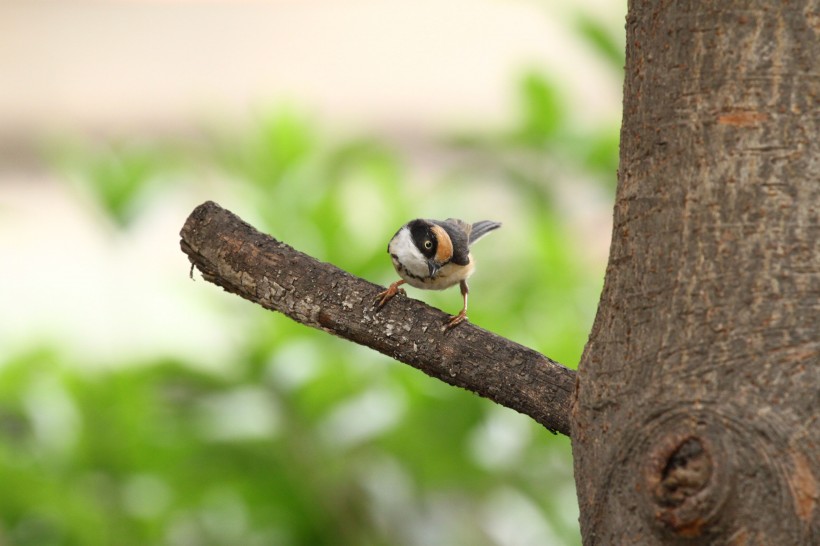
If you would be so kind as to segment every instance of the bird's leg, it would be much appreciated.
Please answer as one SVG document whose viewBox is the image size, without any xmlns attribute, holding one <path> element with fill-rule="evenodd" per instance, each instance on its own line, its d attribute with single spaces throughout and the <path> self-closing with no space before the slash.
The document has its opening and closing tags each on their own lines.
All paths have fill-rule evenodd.
<svg viewBox="0 0 820 546">
<path fill-rule="evenodd" d="M 450 329 L 467 320 L 467 313 L 466 315 L 469 289 L 465 280 L 460 281 L 460 288 L 463 299 L 463 306 L 460 312 L 456 315 L 451 317 L 444 329 L 445 331 Z"/>
<path fill-rule="evenodd" d="M 407 281 L 400 280 L 393 283 L 385 290 L 377 295 L 375 299 L 376 299 L 377 303 L 376 302 L 377 307 L 381 307 L 389 301 L 393 297 L 398 293 L 405 294 L 405 291 L 398 287 Z"/>
</svg>

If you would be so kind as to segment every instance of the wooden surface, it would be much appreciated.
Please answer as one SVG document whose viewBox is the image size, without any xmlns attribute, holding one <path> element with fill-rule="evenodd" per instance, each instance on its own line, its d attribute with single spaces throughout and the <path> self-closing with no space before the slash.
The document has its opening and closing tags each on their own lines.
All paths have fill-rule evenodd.
<svg viewBox="0 0 820 546">
<path fill-rule="evenodd" d="M 296 321 L 374 349 L 454 386 L 462 387 L 529 416 L 553 432 L 569 435 L 569 408 L 575 373 L 539 353 L 466 322 L 446 332 L 441 331 L 450 316 L 419 301 L 399 295 L 379 310 L 373 306 L 375 297 L 383 288 L 304 254 L 256 230 L 232 213 L 211 202 L 205 202 L 192 212 L 181 231 L 181 247 L 204 279 L 264 307 L 284 314 Z"/>
<path fill-rule="evenodd" d="M 577 400 L 573 408 L 572 437 L 583 536 L 585 545 L 637 544 L 820 545 L 820 191 L 820 54 L 818 2 L 711 1 L 703 2 L 630 2 L 620 167 L 610 258 L 599 310 L 579 368 Z"/>
</svg>

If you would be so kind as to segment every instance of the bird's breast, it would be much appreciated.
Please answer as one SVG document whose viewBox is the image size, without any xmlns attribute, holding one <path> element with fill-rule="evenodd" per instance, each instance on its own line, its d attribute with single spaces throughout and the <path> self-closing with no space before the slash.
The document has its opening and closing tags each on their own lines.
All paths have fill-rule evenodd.
<svg viewBox="0 0 820 546">
<path fill-rule="evenodd" d="M 434 277 L 430 277 L 428 274 L 406 268 L 398 259 L 393 258 L 393 264 L 398 274 L 410 285 L 416 288 L 431 290 L 443 290 L 455 285 L 466 279 L 473 273 L 474 267 L 474 263 L 472 259 L 465 265 L 460 265 L 450 262 L 439 269 Z"/>
</svg>

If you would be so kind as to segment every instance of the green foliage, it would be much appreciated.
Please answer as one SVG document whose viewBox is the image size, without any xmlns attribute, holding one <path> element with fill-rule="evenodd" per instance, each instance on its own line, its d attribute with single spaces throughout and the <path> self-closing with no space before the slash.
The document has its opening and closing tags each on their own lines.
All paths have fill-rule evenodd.
<svg viewBox="0 0 820 546">
<path fill-rule="evenodd" d="M 144 209 L 151 200 L 151 195 L 162 183 L 161 177 L 170 173 L 174 161 L 165 146 L 136 143 L 118 143 L 99 146 L 82 146 L 72 145 L 58 146 L 52 153 L 55 159 L 82 189 L 84 193 L 91 196 L 113 222 L 120 228 L 127 227 Z"/>
<path fill-rule="evenodd" d="M 0 498 L 0 545 L 303 545 L 502 544 L 512 530 L 541 543 L 571 544 L 579 542 L 568 439 L 552 436 L 529 419 L 356 346 L 313 331 L 200 283 L 197 290 L 226 304 L 219 309 L 226 324 L 244 323 L 227 373 L 204 372 L 196 362 L 154 360 L 114 363 L 104 371 L 91 372 L 59 350 L 37 350 L 0 361 L 0 476 L 5 492 Z M 410 218 L 455 216 L 473 221 L 485 218 L 503 221 L 505 227 L 475 247 L 478 271 L 471 282 L 470 321 L 530 346 L 572 367 L 579 359 L 598 298 L 603 270 L 590 267 L 561 207 L 561 186 L 576 177 L 611 192 L 617 161 L 617 129 L 608 127 L 576 128 L 567 101 L 550 78 L 532 70 L 519 83 L 519 117 L 504 128 L 462 133 L 441 146 L 467 153 L 440 180 L 415 186 L 401 157 L 386 144 L 369 138 L 334 139 L 292 110 L 276 110 L 248 130 L 215 132 L 197 148 L 123 141 L 106 147 L 65 146 L 57 159 L 115 225 L 126 230 L 156 200 L 171 191 L 196 193 L 204 174 L 221 181 L 217 190 L 231 199 L 230 208 L 265 231 L 299 249 L 382 285 L 396 278 L 384 249 L 394 231 Z M 408 294 L 453 313 L 461 303 L 456 290 L 428 294 L 410 290 Z M 608 56 L 613 47 L 591 21 L 581 30 Z"/>
<path fill-rule="evenodd" d="M 550 200 L 549 182 L 557 170 L 579 178 L 590 177 L 609 191 L 613 191 L 616 178 L 619 136 L 617 127 L 604 125 L 588 128 L 576 122 L 569 104 L 549 77 L 537 71 L 525 73 L 519 82 L 518 105 L 519 117 L 511 126 L 457 134 L 449 140 L 453 146 L 475 154 L 477 161 L 467 165 L 467 169 L 495 170 L 502 172 L 504 177 L 539 196 L 540 200 Z"/>
<path fill-rule="evenodd" d="M 290 110 L 281 110 L 267 114 L 244 138 L 233 137 L 228 141 L 223 140 L 218 147 L 217 152 L 223 166 L 244 181 L 264 192 L 272 191 L 281 186 L 291 177 L 297 177 L 300 170 L 311 158 L 315 153 L 317 144 L 316 137 L 311 127 Z"/>
<path fill-rule="evenodd" d="M 542 145 L 554 139 L 565 122 L 564 111 L 564 106 L 558 95 L 557 89 L 542 76 L 535 73 L 526 74 L 520 84 L 521 102 L 523 109 L 519 136 L 525 144 Z"/>
<path fill-rule="evenodd" d="M 534 527 L 568 545 L 577 541 L 567 439 L 552 436 L 526 418 L 466 392 L 442 385 L 417 371 L 249 305 L 239 304 L 235 311 L 251 318 L 227 377 L 199 371 L 195 362 L 149 361 L 87 375 L 58 351 L 34 352 L 0 363 L 0 475 L 8 493 L 0 498 L 0 543 L 81 545 L 204 544 L 384 544 L 449 543 L 496 544 L 505 504 L 538 514 Z M 453 215 L 475 220 L 481 215 L 504 221 L 506 226 L 475 250 L 481 268 L 472 284 L 471 321 L 528 344 L 570 365 L 578 360 L 598 293 L 600 278 L 577 265 L 572 239 L 550 203 L 548 186 L 536 179 L 504 185 L 456 172 L 434 190 L 437 200 L 425 203 L 424 192 L 407 184 L 405 168 L 392 150 L 367 138 L 330 144 L 308 123 L 288 114 L 269 118 L 233 147 L 217 137 L 203 157 L 215 158 L 209 168 L 232 178 L 232 191 L 246 198 L 238 213 L 257 218 L 263 228 L 291 244 L 373 281 L 390 281 L 394 276 L 383 248 L 391 234 L 408 218 Z M 115 158 L 88 156 L 88 189 L 101 189 L 106 183 L 100 165 L 112 161 L 134 166 L 122 204 L 102 190 L 97 197 L 118 225 L 128 226 L 127 203 L 164 175 L 161 165 L 172 165 L 181 180 L 193 158 L 150 157 L 121 143 Z M 553 112 L 555 97 L 543 81 L 531 77 L 525 87 L 537 122 L 525 125 L 534 139 L 562 129 Z M 409 294 L 455 311 L 460 300 L 456 292 Z M 554 488 L 566 492 L 560 499 L 548 492 Z M 546 465 L 553 470 L 548 476 L 538 473 Z M 228 311 L 225 322 L 239 320 Z"/>
<path fill-rule="evenodd" d="M 619 41 L 612 33 L 609 28 L 604 26 L 599 20 L 588 14 L 579 12 L 577 16 L 576 27 L 580 35 L 585 38 L 587 43 L 593 46 L 606 60 L 610 62 L 613 68 L 620 71 L 624 64 L 624 50 L 623 35 Z"/>
</svg>

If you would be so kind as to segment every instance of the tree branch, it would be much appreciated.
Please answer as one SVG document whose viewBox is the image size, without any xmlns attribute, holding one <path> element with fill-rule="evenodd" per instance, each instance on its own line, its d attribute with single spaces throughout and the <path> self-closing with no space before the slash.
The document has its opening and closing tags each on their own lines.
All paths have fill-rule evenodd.
<svg viewBox="0 0 820 546">
<path fill-rule="evenodd" d="M 366 346 L 414 367 L 449 384 L 467 389 L 531 417 L 551 431 L 569 435 L 570 399 L 574 388 L 575 372 L 532 350 L 466 322 L 445 333 L 441 329 L 449 315 L 416 300 L 398 295 L 380 310 L 372 305 L 381 287 L 304 254 L 258 231 L 227 210 L 212 202 L 205 202 L 192 212 L 181 231 L 181 248 L 206 280 L 268 309 L 278 311 L 301 323 Z"/>
</svg>

